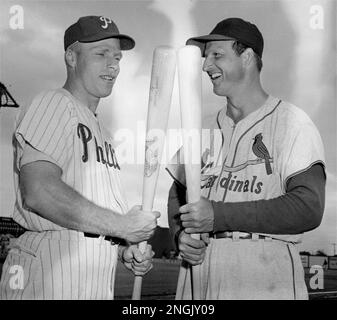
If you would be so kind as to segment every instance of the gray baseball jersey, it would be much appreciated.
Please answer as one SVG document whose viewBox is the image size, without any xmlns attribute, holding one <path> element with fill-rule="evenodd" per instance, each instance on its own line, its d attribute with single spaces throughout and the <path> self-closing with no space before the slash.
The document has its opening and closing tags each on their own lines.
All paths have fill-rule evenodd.
<svg viewBox="0 0 337 320">
<path fill-rule="evenodd" d="M 290 104 L 270 96 L 263 106 L 235 124 L 226 114 L 226 107 L 219 112 L 211 128 L 219 130 L 209 138 L 203 141 L 203 163 L 201 189 L 201 195 L 213 201 L 236 202 L 266 200 L 285 195 L 287 181 L 293 176 L 306 170 L 318 162 L 324 164 L 324 151 L 321 138 L 314 124 L 302 110 Z M 301 261 L 294 244 L 300 242 L 301 235 L 289 235 L 263 234 L 263 240 L 255 233 L 248 239 L 242 239 L 248 236 L 240 230 L 233 230 L 231 238 L 212 239 L 206 251 L 206 257 L 201 266 L 201 277 L 203 286 L 202 299 L 306 299 L 307 294 Z M 191 285 L 190 270 L 182 269 L 178 285 L 177 299 L 191 299 Z M 172 165 L 168 167 L 173 177 L 183 182 L 183 171 L 181 166 Z"/>
</svg>

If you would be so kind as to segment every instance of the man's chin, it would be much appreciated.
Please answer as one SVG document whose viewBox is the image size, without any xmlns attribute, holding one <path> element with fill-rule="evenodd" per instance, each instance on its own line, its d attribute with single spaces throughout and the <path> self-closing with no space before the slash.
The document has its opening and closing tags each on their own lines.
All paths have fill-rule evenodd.
<svg viewBox="0 0 337 320">
<path fill-rule="evenodd" d="M 104 98 L 110 96 L 112 92 L 112 86 L 111 88 L 104 90 L 103 89 L 100 93 L 100 98 Z"/>
<path fill-rule="evenodd" d="M 214 86 L 213 89 L 214 94 L 215 94 L 219 96 L 226 96 L 226 92 L 223 92 L 225 91 L 221 88 Z"/>
</svg>

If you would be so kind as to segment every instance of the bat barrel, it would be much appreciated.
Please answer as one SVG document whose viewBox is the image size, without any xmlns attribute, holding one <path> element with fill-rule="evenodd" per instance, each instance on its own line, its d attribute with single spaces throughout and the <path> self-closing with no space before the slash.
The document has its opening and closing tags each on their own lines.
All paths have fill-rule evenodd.
<svg viewBox="0 0 337 320">
<path fill-rule="evenodd" d="M 201 95 L 202 91 L 201 82 L 201 53 L 199 48 L 195 46 L 191 46 L 187 45 L 179 49 L 178 54 L 178 66 L 179 86 L 180 102 L 183 142 L 184 158 L 187 192 L 187 197 L 188 203 L 192 203 L 198 201 L 200 197 L 201 155 L 201 109 L 202 99 Z M 200 300 L 202 290 L 200 266 L 192 266 L 192 294 L 193 300 Z M 183 275 L 187 271 L 182 266 L 179 272 Z M 200 235 L 196 234 L 191 236 L 196 239 L 200 239 Z"/>
<path fill-rule="evenodd" d="M 163 149 L 165 142 L 165 135 L 167 126 L 173 88 L 176 65 L 176 54 L 173 48 L 166 46 L 160 46 L 155 49 L 153 55 L 150 87 L 149 92 L 149 96 L 147 120 L 147 130 L 145 146 L 145 156 L 143 184 L 142 207 L 142 211 L 152 211 L 153 204 Z M 142 276 L 135 276 L 132 300 L 140 300 L 141 296 Z M 147 243 L 146 241 L 139 244 L 140 252 L 145 253 Z"/>
</svg>

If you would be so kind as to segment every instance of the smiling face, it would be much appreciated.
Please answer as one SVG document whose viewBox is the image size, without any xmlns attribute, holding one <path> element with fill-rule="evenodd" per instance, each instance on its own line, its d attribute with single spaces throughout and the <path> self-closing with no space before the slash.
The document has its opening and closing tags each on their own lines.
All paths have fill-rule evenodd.
<svg viewBox="0 0 337 320">
<path fill-rule="evenodd" d="M 207 72 L 213 85 L 213 92 L 220 96 L 229 96 L 234 94 L 237 86 L 241 84 L 244 78 L 245 72 L 243 65 L 242 58 L 235 53 L 232 47 L 234 39 L 231 41 L 211 41 L 206 44 L 205 53 L 205 59 L 203 67 L 203 71 Z"/>
<path fill-rule="evenodd" d="M 122 57 L 119 39 L 112 38 L 90 43 L 79 43 L 76 51 L 76 63 L 74 67 L 75 78 L 82 89 L 87 95 L 98 99 L 110 95 L 114 84 L 120 70 L 119 63 Z"/>
</svg>

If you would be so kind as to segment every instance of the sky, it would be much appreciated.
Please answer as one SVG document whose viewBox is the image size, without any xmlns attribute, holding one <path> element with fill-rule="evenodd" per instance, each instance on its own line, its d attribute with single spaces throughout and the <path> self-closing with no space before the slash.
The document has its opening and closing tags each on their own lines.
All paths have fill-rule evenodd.
<svg viewBox="0 0 337 320">
<path fill-rule="evenodd" d="M 66 28 L 83 15 L 104 15 L 113 19 L 117 24 L 121 32 L 132 36 L 136 42 L 135 50 L 124 52 L 121 64 L 121 72 L 110 97 L 101 100 L 97 114 L 112 134 L 126 128 L 138 135 L 134 145 L 141 153 L 144 148 L 142 132 L 145 128 L 153 51 L 156 46 L 169 45 L 178 50 L 190 37 L 209 33 L 220 20 L 230 17 L 240 17 L 256 24 L 264 36 L 265 45 L 263 58 L 262 83 L 267 92 L 300 107 L 311 117 L 321 134 L 325 149 L 327 180 L 325 213 L 321 226 L 315 230 L 305 234 L 299 249 L 314 252 L 320 249 L 333 255 L 333 243 L 337 242 L 337 227 L 336 210 L 337 206 L 336 115 L 336 2 L 332 0 L 244 1 L 207 1 L 203 0 L 139 1 L 8 1 L 0 0 L 0 78 L 20 106 L 28 105 L 32 98 L 41 91 L 63 86 L 65 79 L 65 70 L 63 54 L 63 35 Z M 13 190 L 11 138 L 18 109 L 0 108 L 0 216 L 11 216 L 15 199 Z M 141 204 L 143 165 L 122 164 L 122 180 L 129 205 Z M 168 227 L 166 209 L 168 191 L 172 181 L 162 166 L 159 176 L 154 208 L 162 213 L 158 224 L 163 227 Z M 224 106 L 224 98 L 215 96 L 208 78 L 203 74 L 203 119 L 209 119 Z M 179 97 L 176 83 L 173 92 L 168 129 L 180 128 Z M 23 14 L 22 26 L 15 18 L 15 5 L 21 6 Z"/>
</svg>

